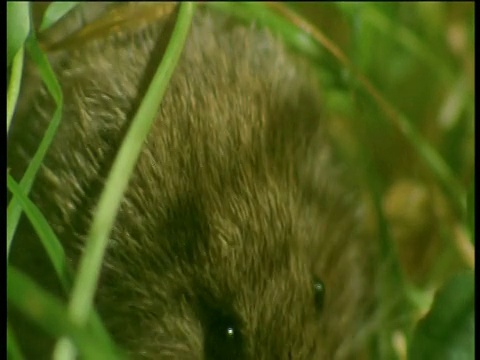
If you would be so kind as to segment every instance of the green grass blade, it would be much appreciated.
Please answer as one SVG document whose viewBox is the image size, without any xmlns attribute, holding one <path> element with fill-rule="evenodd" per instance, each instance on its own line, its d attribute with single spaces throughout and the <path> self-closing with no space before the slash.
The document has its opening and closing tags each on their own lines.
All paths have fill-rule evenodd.
<svg viewBox="0 0 480 360">
<path fill-rule="evenodd" d="M 399 128 L 415 149 L 416 151 L 424 162 L 432 172 L 450 198 L 455 208 L 456 212 L 462 216 L 466 215 L 467 201 L 466 192 L 453 174 L 452 171 L 445 161 L 440 155 L 420 134 L 411 123 L 412 122 L 400 113 L 397 119 Z"/>
<path fill-rule="evenodd" d="M 54 336 L 60 336 L 67 334 L 71 337 L 82 353 L 85 359 L 119 359 L 120 354 L 113 350 L 109 345 L 104 343 L 90 331 L 88 327 L 82 328 L 75 324 L 69 319 L 64 305 L 55 297 L 49 294 L 43 290 L 28 277 L 10 265 L 7 272 L 7 298 L 9 302 L 44 330 Z"/>
<path fill-rule="evenodd" d="M 9 175 L 7 175 L 7 184 L 8 188 L 17 199 L 36 232 L 52 263 L 55 270 L 58 275 L 63 288 L 67 290 L 71 287 L 71 279 L 67 271 L 65 255 L 63 248 L 61 244 L 45 218 L 39 210 L 23 193 L 17 182 Z"/>
<path fill-rule="evenodd" d="M 66 293 L 68 294 L 71 288 L 73 278 L 67 268 L 65 254 L 62 245 L 51 228 L 44 216 L 31 200 L 23 194 L 17 182 L 9 175 L 7 175 L 7 186 L 14 196 L 18 198 L 19 203 L 35 230 L 46 251 L 49 258 L 53 265 L 62 286 Z M 104 327 L 97 313 L 95 313 L 92 322 L 92 331 L 105 341 L 111 342 L 110 338 L 107 331 Z"/>
<path fill-rule="evenodd" d="M 30 17 L 29 2 L 18 2 L 8 1 L 7 4 L 7 67 L 10 65 L 14 57 L 22 47 L 30 32 Z"/>
<path fill-rule="evenodd" d="M 24 357 L 17 342 L 9 323 L 7 322 L 7 350 L 8 358 L 14 360 L 22 360 L 25 358 Z"/>
<path fill-rule="evenodd" d="M 13 59 L 10 80 L 8 85 L 7 96 L 7 135 L 8 133 L 13 115 L 17 101 L 20 89 L 22 75 L 24 58 L 24 47 L 22 46 L 17 52 Z"/>
<path fill-rule="evenodd" d="M 361 15 L 356 16 L 362 16 L 364 21 L 368 23 L 373 27 L 383 34 L 390 36 L 392 40 L 396 42 L 402 46 L 417 58 L 426 64 L 431 71 L 434 71 L 437 76 L 447 82 L 451 82 L 454 77 L 451 70 L 450 70 L 441 57 L 434 53 L 425 42 L 423 42 L 416 36 L 414 32 L 404 26 L 400 26 L 394 23 L 375 6 L 362 6 Z M 391 30 L 395 28 L 395 32 Z"/>
<path fill-rule="evenodd" d="M 104 251 L 108 241 L 108 237 L 125 190 L 139 154 L 150 127 L 155 118 L 164 93 L 182 50 L 187 36 L 193 14 L 194 5 L 190 3 L 180 3 L 177 21 L 163 59 L 142 102 L 127 134 L 119 150 L 106 183 L 105 189 L 101 196 L 88 238 L 85 250 L 80 262 L 78 274 L 75 282 L 71 300 L 68 308 L 70 319 L 76 324 L 84 324 L 90 312 L 101 267 Z"/>
<path fill-rule="evenodd" d="M 416 325 L 410 344 L 408 358 L 413 360 L 428 359 L 474 359 L 475 345 L 474 335 L 475 329 L 475 277 L 473 271 L 464 271 L 457 274 L 448 281 L 436 294 L 432 307 L 426 316 Z"/>
<path fill-rule="evenodd" d="M 54 24 L 60 19 L 64 16 L 76 6 L 77 6 L 78 2 L 71 2 L 68 1 L 64 2 L 52 2 L 48 7 L 44 14 L 39 30 L 42 31 L 48 28 Z"/>
<path fill-rule="evenodd" d="M 44 157 L 52 141 L 60 122 L 63 109 L 63 97 L 61 89 L 46 56 L 41 51 L 36 41 L 32 36 L 26 44 L 27 50 L 36 64 L 39 70 L 43 80 L 55 100 L 57 107 L 50 123 L 41 142 L 26 171 L 20 183 L 23 194 L 28 194 L 31 188 L 37 173 L 42 163 Z M 21 213 L 21 207 L 17 199 L 13 198 L 10 202 L 7 209 L 7 260 L 15 232 Z"/>
</svg>

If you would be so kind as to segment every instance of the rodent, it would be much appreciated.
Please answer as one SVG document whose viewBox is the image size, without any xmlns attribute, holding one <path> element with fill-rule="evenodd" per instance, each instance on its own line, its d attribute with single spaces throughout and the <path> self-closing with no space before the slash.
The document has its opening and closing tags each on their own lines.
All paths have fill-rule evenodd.
<svg viewBox="0 0 480 360">
<path fill-rule="evenodd" d="M 370 314 L 374 291 L 373 242 L 361 237 L 354 190 L 346 186 L 344 171 L 335 156 L 322 122 L 321 95 L 307 62 L 294 55 L 268 30 L 239 23 L 211 10 L 197 9 L 184 49 L 133 174 L 113 228 L 96 297 L 96 307 L 114 339 L 135 359 L 358 359 L 365 344 L 360 337 Z M 63 119 L 30 194 L 61 240 L 74 269 L 104 181 L 130 119 L 151 76 L 151 63 L 158 64 L 157 43 L 164 41 L 165 21 L 158 21 L 138 30 L 120 31 L 69 50 L 52 62 L 64 94 Z M 45 87 L 38 85 L 18 111 L 8 138 L 8 165 L 18 181 L 55 109 Z M 14 240 L 12 259 L 27 268 L 33 262 Z M 29 233 L 28 222 L 23 219 L 16 239 Z M 43 284 L 53 287 L 46 279 Z"/>
</svg>

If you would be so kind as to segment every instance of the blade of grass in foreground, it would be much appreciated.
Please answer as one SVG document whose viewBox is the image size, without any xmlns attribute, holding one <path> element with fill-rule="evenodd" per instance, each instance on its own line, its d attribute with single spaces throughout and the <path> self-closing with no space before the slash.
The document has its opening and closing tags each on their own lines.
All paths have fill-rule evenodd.
<svg viewBox="0 0 480 360">
<path fill-rule="evenodd" d="M 63 109 L 63 97 L 61 89 L 47 58 L 40 49 L 35 38 L 31 37 L 26 43 L 27 51 L 36 64 L 41 76 L 53 98 L 57 106 L 52 119 L 39 146 L 28 167 L 20 183 L 23 194 L 28 194 L 45 155 L 52 141 L 60 122 Z M 13 197 L 8 206 L 7 211 L 7 260 L 14 234 L 19 221 L 22 209 L 17 198 Z"/>
<path fill-rule="evenodd" d="M 47 293 L 34 283 L 30 278 L 11 266 L 9 266 L 7 272 L 7 298 L 9 302 L 27 316 L 45 331 L 55 336 L 61 336 L 65 333 L 69 335 L 78 346 L 85 359 L 121 359 L 125 357 L 110 347 L 108 343 L 103 342 L 87 327 L 81 328 L 70 320 L 67 316 L 65 308 L 57 298 Z"/>
<path fill-rule="evenodd" d="M 194 3 L 180 3 L 177 21 L 163 59 L 136 114 L 114 162 L 98 205 L 89 234 L 84 253 L 80 261 L 78 274 L 75 281 L 71 300 L 68 307 L 68 314 L 71 321 L 78 325 L 84 324 L 91 311 L 93 299 L 101 267 L 104 251 L 108 241 L 108 237 L 112 227 L 131 174 L 151 125 L 155 118 L 166 88 L 183 48 L 193 15 Z"/>
<path fill-rule="evenodd" d="M 417 325 L 412 334 L 408 350 L 408 358 L 412 360 L 425 359 L 474 359 L 475 347 L 475 275 L 473 271 L 463 271 L 456 274 L 441 288 L 437 292 L 430 310 Z"/>
<path fill-rule="evenodd" d="M 10 325 L 7 320 L 7 352 L 9 356 L 8 358 L 14 360 L 23 360 L 24 358 L 23 354 L 22 354 L 19 346 L 14 335 Z"/>
<path fill-rule="evenodd" d="M 7 68 L 10 64 L 14 57 L 22 47 L 30 32 L 30 11 L 28 2 L 20 2 L 8 1 L 7 4 Z"/>
<path fill-rule="evenodd" d="M 71 290 L 72 277 L 67 268 L 65 254 L 61 244 L 45 218 L 38 208 L 22 192 L 17 182 L 9 175 L 7 175 L 7 186 L 14 196 L 16 196 L 22 208 L 35 230 L 46 251 L 49 258 L 53 265 L 55 271 L 66 294 Z M 94 313 L 92 327 L 92 331 L 103 341 L 107 343 L 112 343 L 112 342 L 97 313 Z"/>
<path fill-rule="evenodd" d="M 65 254 L 62 246 L 44 216 L 34 204 L 23 193 L 17 182 L 9 175 L 7 175 L 7 187 L 17 199 L 20 205 L 31 223 L 48 255 L 64 289 L 68 290 L 71 286 L 71 280 L 67 272 Z"/>
<path fill-rule="evenodd" d="M 19 94 L 24 60 L 24 47 L 22 46 L 19 50 L 14 56 L 12 66 L 10 80 L 8 85 L 7 96 L 7 135 L 9 130 L 11 122 Z"/>
<path fill-rule="evenodd" d="M 45 30 L 54 24 L 64 16 L 76 6 L 78 5 L 78 2 L 72 2 L 67 1 L 63 2 L 53 2 L 48 6 L 43 17 L 42 22 L 39 29 L 41 31 Z"/>
</svg>

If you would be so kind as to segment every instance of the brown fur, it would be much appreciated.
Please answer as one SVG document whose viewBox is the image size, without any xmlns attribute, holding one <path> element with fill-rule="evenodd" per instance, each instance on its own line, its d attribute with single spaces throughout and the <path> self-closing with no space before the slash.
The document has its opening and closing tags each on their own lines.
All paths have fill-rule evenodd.
<svg viewBox="0 0 480 360">
<path fill-rule="evenodd" d="M 208 358 L 269 359 L 357 359 L 368 308 L 374 291 L 368 265 L 371 261 L 370 245 L 359 234 L 358 204 L 352 190 L 343 185 L 343 172 L 334 157 L 322 124 L 318 89 L 305 63 L 287 52 L 282 44 L 266 30 L 238 24 L 208 11 L 197 11 L 186 45 L 136 167 L 112 233 L 96 301 L 100 313 L 115 339 L 135 358 L 155 359 L 159 358 L 198 359 Z M 64 94 L 65 104 L 62 122 L 32 191 L 32 197 L 63 242 L 72 261 L 76 260 L 106 175 L 146 83 L 150 80 L 158 43 L 166 39 L 162 22 L 134 32 L 117 33 L 52 58 Z M 54 109 L 45 88 L 39 89 L 22 117 L 16 117 L 9 141 L 9 165 L 18 179 Z M 316 311 L 313 288 L 314 276 L 320 278 L 327 287 L 323 311 Z M 232 343 L 223 338 L 223 330 L 231 324 L 237 333 Z M 22 257 L 14 250 L 13 259 Z"/>
</svg>

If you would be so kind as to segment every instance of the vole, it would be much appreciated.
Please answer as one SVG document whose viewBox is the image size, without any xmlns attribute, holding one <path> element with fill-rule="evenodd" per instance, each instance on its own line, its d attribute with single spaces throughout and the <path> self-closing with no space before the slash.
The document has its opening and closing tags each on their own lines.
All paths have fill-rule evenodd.
<svg viewBox="0 0 480 360">
<path fill-rule="evenodd" d="M 115 341 L 135 359 L 359 359 L 364 329 L 373 301 L 375 281 L 371 267 L 374 262 L 373 241 L 362 237 L 355 190 L 345 184 L 346 171 L 335 155 L 322 118 L 321 92 L 308 62 L 289 51 L 279 39 L 263 27 L 243 24 L 211 10 L 197 9 L 184 49 L 134 171 L 111 234 L 96 298 L 96 308 Z M 50 58 L 64 95 L 63 119 L 30 194 L 61 240 L 74 270 L 100 193 L 121 140 L 162 55 L 158 50 L 166 39 L 167 20 L 162 19 L 141 27 L 106 34 Z M 44 85 L 30 86 L 27 100 L 21 101 L 8 138 L 8 164 L 14 177 L 19 181 L 56 107 Z M 39 276 L 38 262 L 17 244 L 32 231 L 24 220 L 14 241 L 12 259 Z M 54 288 L 49 279 L 42 284 Z"/>
</svg>

